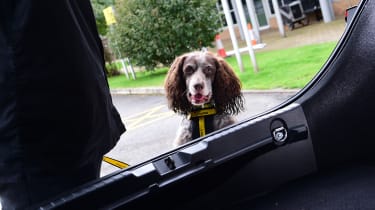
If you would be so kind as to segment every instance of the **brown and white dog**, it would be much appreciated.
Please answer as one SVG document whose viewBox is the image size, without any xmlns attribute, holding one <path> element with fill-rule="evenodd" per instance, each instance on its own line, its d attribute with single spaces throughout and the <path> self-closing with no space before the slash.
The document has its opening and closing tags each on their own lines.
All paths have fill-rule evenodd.
<svg viewBox="0 0 375 210">
<path fill-rule="evenodd" d="M 184 116 L 184 117 L 177 132 L 177 136 L 174 142 L 174 146 L 178 146 L 198 137 L 206 134 L 206 128 L 211 132 L 220 129 L 231 124 L 235 123 L 233 116 L 244 110 L 244 101 L 241 89 L 241 85 L 240 81 L 232 69 L 225 60 L 209 52 L 197 52 L 199 51 L 184 54 L 176 58 L 172 64 L 167 74 L 164 85 L 168 102 L 169 108 L 175 112 Z M 207 126 L 203 128 L 195 126 L 197 123 L 200 127 L 202 122 Z M 194 124 L 194 117 L 199 118 L 199 122 Z M 199 132 L 198 136 L 194 134 Z"/>
</svg>

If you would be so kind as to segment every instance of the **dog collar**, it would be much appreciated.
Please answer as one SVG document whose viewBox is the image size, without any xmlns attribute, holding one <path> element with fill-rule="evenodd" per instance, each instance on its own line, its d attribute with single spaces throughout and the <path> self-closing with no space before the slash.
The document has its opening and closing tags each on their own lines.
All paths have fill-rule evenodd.
<svg viewBox="0 0 375 210">
<path fill-rule="evenodd" d="M 191 119 L 197 117 L 202 117 L 211 115 L 215 115 L 217 113 L 215 108 L 206 108 L 208 109 L 204 109 L 193 111 L 188 115 L 188 119 Z"/>
<path fill-rule="evenodd" d="M 193 110 L 189 113 L 187 117 L 189 120 L 196 117 L 200 117 L 204 116 L 215 115 L 217 113 L 215 108 L 213 104 L 209 103 L 210 104 L 205 104 L 201 106 L 197 106 L 193 108 Z"/>
</svg>

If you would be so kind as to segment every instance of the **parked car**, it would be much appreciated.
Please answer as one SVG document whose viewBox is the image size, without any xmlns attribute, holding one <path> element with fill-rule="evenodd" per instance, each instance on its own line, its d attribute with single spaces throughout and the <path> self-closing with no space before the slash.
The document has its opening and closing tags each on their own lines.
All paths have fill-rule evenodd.
<svg viewBox="0 0 375 210">
<path fill-rule="evenodd" d="M 362 0 L 358 6 L 354 15 L 337 46 L 323 67 L 310 83 L 290 99 L 270 110 L 237 124 L 213 133 L 145 162 L 106 176 L 42 204 L 37 207 L 44 209 L 224 209 L 373 209 L 375 205 L 375 132 L 373 120 L 375 119 L 375 17 L 375 0 Z"/>
</svg>

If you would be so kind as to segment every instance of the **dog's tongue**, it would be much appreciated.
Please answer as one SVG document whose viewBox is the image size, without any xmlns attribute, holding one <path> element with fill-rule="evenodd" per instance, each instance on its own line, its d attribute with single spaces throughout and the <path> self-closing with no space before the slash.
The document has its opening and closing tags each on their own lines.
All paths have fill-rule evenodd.
<svg viewBox="0 0 375 210">
<path fill-rule="evenodd" d="M 198 100 L 199 100 L 203 99 L 203 95 L 198 93 L 198 94 L 193 95 L 193 99 Z"/>
<path fill-rule="evenodd" d="M 208 99 L 208 97 L 198 93 L 198 94 L 193 95 L 192 97 L 192 101 L 196 103 L 205 103 Z"/>
</svg>

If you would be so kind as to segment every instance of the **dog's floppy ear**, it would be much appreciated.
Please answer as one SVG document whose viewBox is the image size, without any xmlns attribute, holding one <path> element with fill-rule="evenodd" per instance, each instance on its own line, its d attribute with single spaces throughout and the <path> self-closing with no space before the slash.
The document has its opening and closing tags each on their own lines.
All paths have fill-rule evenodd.
<svg viewBox="0 0 375 210">
<path fill-rule="evenodd" d="M 184 61 L 186 57 L 186 55 L 182 55 L 180 56 L 175 58 L 175 59 L 170 68 L 168 72 L 164 83 L 164 87 L 168 103 L 169 108 L 173 110 L 174 112 L 182 114 L 187 114 L 189 111 L 189 103 L 186 96 L 186 84 L 182 69 Z"/>
<path fill-rule="evenodd" d="M 216 108 L 219 113 L 236 114 L 244 110 L 244 101 L 243 96 L 241 90 L 241 83 L 239 79 L 233 70 L 225 60 L 219 57 L 216 57 L 217 63 L 217 70 L 214 81 L 213 86 L 213 91 Z"/>
</svg>

